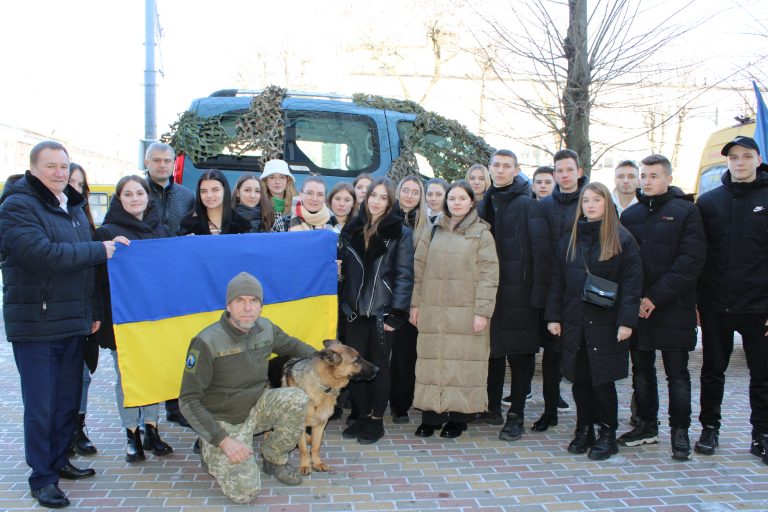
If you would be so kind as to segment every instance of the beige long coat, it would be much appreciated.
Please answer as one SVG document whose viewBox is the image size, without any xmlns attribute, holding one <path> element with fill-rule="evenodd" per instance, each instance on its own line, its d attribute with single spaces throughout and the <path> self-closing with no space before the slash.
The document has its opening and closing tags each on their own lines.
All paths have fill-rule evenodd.
<svg viewBox="0 0 768 512">
<path fill-rule="evenodd" d="M 454 230 L 450 229 L 449 218 L 441 214 L 435 221 L 436 228 L 432 237 L 432 229 L 424 229 L 418 241 L 414 259 L 415 278 L 412 306 L 419 307 L 416 376 L 414 403 L 416 408 L 438 412 L 455 412 L 472 413 L 486 410 L 487 404 L 486 380 L 490 347 L 489 327 L 480 333 L 473 333 L 473 315 L 487 317 L 489 326 L 494 309 L 499 277 L 497 253 L 489 225 L 478 217 L 474 209 Z"/>
</svg>

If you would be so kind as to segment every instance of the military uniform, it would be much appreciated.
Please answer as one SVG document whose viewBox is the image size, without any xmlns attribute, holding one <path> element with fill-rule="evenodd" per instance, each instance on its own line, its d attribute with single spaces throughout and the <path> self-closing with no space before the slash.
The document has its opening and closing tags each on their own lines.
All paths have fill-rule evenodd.
<svg viewBox="0 0 768 512">
<path fill-rule="evenodd" d="M 266 318 L 259 318 L 256 325 L 247 333 L 240 331 L 233 326 L 225 312 L 219 321 L 203 330 L 190 343 L 181 387 L 180 402 L 182 413 L 201 438 L 202 455 L 210 474 L 216 478 L 226 496 L 239 503 L 246 503 L 254 499 L 260 492 L 260 473 L 255 457 L 236 464 L 231 462 L 219 445 L 226 436 L 251 446 L 253 434 L 273 429 L 269 436 L 262 441 L 261 450 L 265 460 L 277 465 L 285 464 L 290 450 L 295 446 L 303 432 L 308 398 L 299 388 L 267 389 L 267 365 L 271 353 L 308 357 L 315 353 L 315 349 L 288 335 Z"/>
</svg>

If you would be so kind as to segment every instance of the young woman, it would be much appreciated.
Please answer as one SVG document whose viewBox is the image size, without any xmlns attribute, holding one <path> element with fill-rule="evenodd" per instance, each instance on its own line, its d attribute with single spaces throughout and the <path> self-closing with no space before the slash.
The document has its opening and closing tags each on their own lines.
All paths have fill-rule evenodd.
<svg viewBox="0 0 768 512">
<path fill-rule="evenodd" d="M 274 159 L 266 162 L 261 178 L 262 191 L 271 202 L 274 210 L 277 216 L 287 216 L 292 214 L 293 199 L 296 196 L 295 179 L 291 173 L 288 165 L 284 160 Z"/>
<path fill-rule="evenodd" d="M 573 394 L 577 409 L 577 426 L 575 436 L 568 447 L 569 453 L 582 454 L 589 450 L 589 459 L 604 460 L 617 453 L 616 430 L 618 426 L 618 408 L 615 381 L 628 377 L 629 338 L 637 325 L 642 285 L 642 268 L 638 246 L 628 231 L 620 224 L 608 189 L 599 182 L 586 185 L 580 196 L 581 215 L 576 217 L 570 237 L 562 240 L 558 251 L 545 314 L 548 330 L 554 335 L 562 335 L 562 358 L 564 374 L 573 384 Z M 615 302 L 608 307 L 593 304 L 585 298 L 585 284 L 590 274 L 618 284 Z M 599 437 L 595 439 L 594 423 L 600 426 Z"/>
<path fill-rule="evenodd" d="M 246 233 L 251 232 L 251 223 L 232 209 L 230 188 L 226 178 L 220 170 L 207 170 L 200 177 L 197 186 L 194 210 L 182 218 L 177 235 L 212 235 Z"/>
<path fill-rule="evenodd" d="M 249 173 L 242 175 L 238 180 L 232 198 L 232 207 L 237 214 L 250 222 L 252 233 L 260 232 L 285 231 L 282 217 L 276 216 L 272 205 L 272 201 L 268 199 L 266 194 L 262 193 L 262 185 L 256 174 Z"/>
<path fill-rule="evenodd" d="M 332 189 L 327 199 L 327 204 L 333 214 L 331 222 L 334 226 L 334 231 L 341 232 L 344 226 L 351 218 L 356 207 L 356 197 L 354 187 L 346 182 L 338 182 Z"/>
<path fill-rule="evenodd" d="M 155 404 L 138 407 L 123 407 L 124 398 L 120 368 L 118 362 L 119 358 L 114 336 L 108 278 L 104 278 L 101 282 L 102 297 L 104 304 L 104 319 L 101 327 L 94 336 L 100 346 L 110 350 L 113 357 L 117 379 L 115 386 L 116 402 L 122 425 L 127 434 L 126 461 L 131 462 L 145 459 L 144 448 L 151 450 L 156 456 L 164 456 L 173 453 L 173 449 L 161 439 L 158 430 L 159 405 Z M 130 240 L 152 239 L 170 236 L 167 230 L 161 223 L 159 216 L 149 200 L 149 189 L 147 184 L 141 177 L 133 175 L 121 178 L 116 185 L 116 195 L 105 217 L 103 225 L 95 231 L 95 240 L 110 240 L 122 235 Z M 145 437 L 142 443 L 139 428 L 142 419 L 145 427 Z M 106 273 L 106 266 L 101 266 L 100 271 Z"/>
<path fill-rule="evenodd" d="M 98 361 L 98 344 L 92 342 L 92 337 L 88 337 L 85 349 L 85 362 L 83 368 L 83 376 L 81 397 L 79 413 L 71 443 L 70 450 L 82 456 L 95 455 L 97 450 L 85 433 L 85 418 L 87 411 L 88 394 L 91 382 L 91 375 L 96 369 Z M 92 234 L 96 229 L 88 202 L 90 191 L 85 171 L 79 164 L 71 162 L 69 168 L 69 185 L 82 195 L 86 201 L 83 209 L 90 226 Z"/>
<path fill-rule="evenodd" d="M 426 199 L 429 221 L 432 223 L 438 214 L 443 211 L 445 197 L 449 185 L 446 180 L 439 178 L 431 178 L 426 185 Z"/>
<path fill-rule="evenodd" d="M 367 192 L 372 181 L 372 177 L 366 173 L 360 173 L 355 179 L 352 184 L 355 193 L 356 201 L 356 205 L 352 215 L 357 215 L 358 211 L 365 199 Z"/>
<path fill-rule="evenodd" d="M 483 198 L 486 191 L 491 185 L 491 179 L 487 167 L 481 164 L 473 164 L 467 171 L 465 175 L 465 179 L 469 184 L 473 191 L 477 203 L 479 203 Z"/>
<path fill-rule="evenodd" d="M 414 325 L 407 323 L 396 332 L 390 365 L 392 383 L 390 395 L 390 407 L 394 422 L 400 424 L 409 423 L 408 412 L 413 402 L 417 353 L 416 347 L 418 331 Z M 414 240 L 418 240 L 423 232 L 429 228 L 429 222 L 425 199 L 425 190 L 422 180 L 416 176 L 407 176 L 400 181 L 397 190 L 397 202 L 403 217 L 403 224 L 412 230 Z"/>
<path fill-rule="evenodd" d="M 375 443 L 384 435 L 383 416 L 390 393 L 390 378 L 389 363 L 395 331 L 407 324 L 413 286 L 413 243 L 411 230 L 404 226 L 395 204 L 395 189 L 391 180 L 384 177 L 373 180 L 359 215 L 345 226 L 340 236 L 339 258 L 341 262 L 341 278 L 340 306 L 345 316 L 345 342 L 360 352 L 361 356 L 378 366 L 380 371 L 372 381 L 350 383 L 351 398 L 359 416 L 342 434 L 345 439 L 356 438 L 361 444 Z"/>
<path fill-rule="evenodd" d="M 332 213 L 325 203 L 326 187 L 325 183 L 321 177 L 317 176 L 310 176 L 303 181 L 299 197 L 299 201 L 296 205 L 295 213 L 290 220 L 289 231 L 306 231 L 318 229 L 333 229 L 331 222 Z"/>
<path fill-rule="evenodd" d="M 415 432 L 418 437 L 429 437 L 445 423 L 440 435 L 446 438 L 457 438 L 467 427 L 467 423 L 487 408 L 487 375 L 490 347 L 489 320 L 494 310 L 498 285 L 499 267 L 495 244 L 489 225 L 478 217 L 473 191 L 464 180 L 449 185 L 445 207 L 434 223 L 434 235 L 428 230 L 423 231 L 417 243 L 414 261 L 415 277 L 410 322 L 419 328 L 414 406 L 423 411 L 422 423 Z"/>
</svg>

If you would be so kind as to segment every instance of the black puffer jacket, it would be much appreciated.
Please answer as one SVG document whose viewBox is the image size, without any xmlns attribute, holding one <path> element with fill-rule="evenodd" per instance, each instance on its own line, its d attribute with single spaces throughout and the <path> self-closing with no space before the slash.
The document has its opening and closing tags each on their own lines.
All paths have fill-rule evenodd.
<svg viewBox="0 0 768 512">
<path fill-rule="evenodd" d="M 28 342 L 51 341 L 90 334 L 93 320 L 101 318 L 101 311 L 96 311 L 94 267 L 107 260 L 104 244 L 92 240 L 91 230 L 83 210 L 85 202 L 83 196 L 68 186 L 64 192 L 68 199 L 67 212 L 62 209 L 58 200 L 43 183 L 27 171 L 26 175 L 5 190 L 0 208 L 0 256 L 3 278 L 3 310 L 7 340 L 11 342 Z"/>
<path fill-rule="evenodd" d="M 645 350 L 693 350 L 696 345 L 696 282 L 703 268 L 706 251 L 706 243 L 700 214 L 690 197 L 677 187 L 671 187 L 665 194 L 649 197 L 637 192 L 638 202 L 623 211 L 621 223 L 628 229 L 640 246 L 643 268 L 643 288 L 641 297 L 646 297 L 656 306 L 649 319 L 639 319 L 637 336 L 632 339 L 633 346 Z"/>
<path fill-rule="evenodd" d="M 183 217 L 192 211 L 195 201 L 193 192 L 181 185 L 174 183 L 172 176 L 167 187 L 162 187 L 153 181 L 147 172 L 145 178 L 150 190 L 150 197 L 157 211 L 161 222 L 168 230 L 171 235 L 175 234 Z"/>
<path fill-rule="evenodd" d="M 517 176 L 510 185 L 499 189 L 492 187 L 487 191 L 479 209 L 480 216 L 491 224 L 496 244 L 500 269 L 500 277 L 495 310 L 491 323 L 491 357 L 518 354 L 537 353 L 540 343 L 540 311 L 545 306 L 550 276 L 551 252 L 549 230 L 540 205 L 530 195 L 530 184 Z"/>
<path fill-rule="evenodd" d="M 250 233 L 263 232 L 262 223 L 262 218 L 260 205 L 256 205 L 255 207 L 249 207 L 242 203 L 240 203 L 234 208 L 238 215 L 250 222 L 251 228 Z"/>
<path fill-rule="evenodd" d="M 697 202 L 701 214 L 707 241 L 706 263 L 699 280 L 698 295 L 699 308 L 708 311 L 735 313 L 753 313 L 768 314 L 768 165 L 763 164 L 758 170 L 756 180 L 749 183 L 732 183 L 730 171 L 726 171 L 722 177 L 722 186 L 703 194 Z"/>
<path fill-rule="evenodd" d="M 583 338 L 585 338 L 590 362 L 593 385 L 598 385 L 627 377 L 629 341 L 617 342 L 618 327 L 623 326 L 635 329 L 637 325 L 642 285 L 642 267 L 638 246 L 626 228 L 620 227 L 621 253 L 606 261 L 598 261 L 600 252 L 599 232 L 602 222 L 589 222 L 580 219 L 578 226 L 577 243 L 574 260 L 566 256 L 570 239 L 564 237 L 559 246 L 545 316 L 547 322 L 560 322 L 562 330 L 562 357 L 564 374 L 569 380 L 574 381 L 576 355 Z M 582 301 L 582 293 L 587 274 L 583 257 L 587 260 L 591 273 L 619 284 L 617 302 L 608 310 Z"/>
<path fill-rule="evenodd" d="M 142 221 L 125 211 L 119 199 L 115 197 L 112 201 L 103 223 L 96 231 L 94 237 L 98 240 L 111 240 L 118 236 L 123 236 L 130 240 L 141 240 L 167 237 L 171 235 L 165 226 L 161 224 L 158 213 L 151 201 Z M 107 265 L 100 265 L 97 270 L 97 282 L 104 308 L 103 320 L 100 329 L 90 338 L 95 342 L 102 348 L 116 350 L 111 307 L 111 297 L 107 269 Z"/>
<path fill-rule="evenodd" d="M 210 229 L 208 224 L 200 219 L 194 210 L 182 218 L 176 233 L 179 236 L 184 236 L 192 234 L 197 235 L 211 235 Z M 221 234 L 239 234 L 251 232 L 251 223 L 246 219 L 242 217 L 234 210 L 232 210 L 228 224 L 222 226 Z"/>
<path fill-rule="evenodd" d="M 411 230 L 402 224 L 402 219 L 394 210 L 382 220 L 376 234 L 370 239 L 367 249 L 364 242 L 363 231 L 366 221 L 365 211 L 361 209 L 360 213 L 342 229 L 339 244 L 339 258 L 342 263 L 341 309 L 347 317 L 353 315 L 382 318 L 389 325 L 395 328 L 401 327 L 408 319 L 414 280 L 413 260 L 414 248 Z"/>
<path fill-rule="evenodd" d="M 552 255 L 556 255 L 560 240 L 565 236 L 570 236 L 575 218 L 579 210 L 579 195 L 588 182 L 588 177 L 579 177 L 577 190 L 569 193 L 564 193 L 560 191 L 559 185 L 556 184 L 552 194 L 539 201 L 549 228 Z M 561 336 L 554 336 L 544 328 L 541 337 L 541 347 L 559 352 L 561 348 Z"/>
</svg>

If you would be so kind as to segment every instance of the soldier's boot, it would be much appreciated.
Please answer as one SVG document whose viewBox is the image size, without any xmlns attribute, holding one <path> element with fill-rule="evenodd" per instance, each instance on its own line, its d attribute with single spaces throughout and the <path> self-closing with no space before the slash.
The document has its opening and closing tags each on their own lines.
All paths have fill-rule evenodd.
<svg viewBox="0 0 768 512">
<path fill-rule="evenodd" d="M 303 481 L 303 479 L 297 470 L 288 464 L 281 464 L 279 465 L 271 462 L 265 459 L 263 462 L 263 469 L 266 474 L 275 476 L 277 480 L 286 485 L 293 486 L 300 485 Z"/>
</svg>

